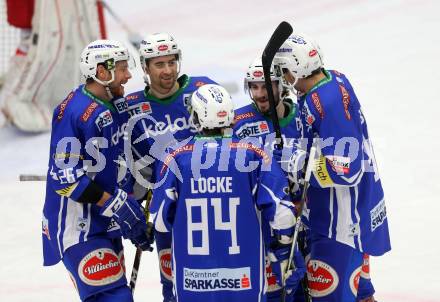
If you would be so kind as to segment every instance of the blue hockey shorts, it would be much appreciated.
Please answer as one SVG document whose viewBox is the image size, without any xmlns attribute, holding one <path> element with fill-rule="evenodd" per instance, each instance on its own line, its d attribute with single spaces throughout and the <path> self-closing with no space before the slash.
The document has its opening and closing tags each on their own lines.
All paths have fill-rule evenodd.
<svg viewBox="0 0 440 302">
<path fill-rule="evenodd" d="M 63 261 L 77 290 L 82 301 L 92 302 L 117 302 L 132 302 L 133 298 L 130 290 L 128 287 L 125 272 L 122 241 L 120 238 L 116 239 L 100 238 L 91 240 L 77 244 L 67 249 L 64 254 Z"/>
<path fill-rule="evenodd" d="M 359 285 L 359 280 L 363 263 L 363 254 L 347 245 L 343 244 L 311 231 L 311 252 L 310 259 L 307 264 L 307 270 L 309 289 L 313 301 L 326 302 L 355 302 Z"/>
</svg>

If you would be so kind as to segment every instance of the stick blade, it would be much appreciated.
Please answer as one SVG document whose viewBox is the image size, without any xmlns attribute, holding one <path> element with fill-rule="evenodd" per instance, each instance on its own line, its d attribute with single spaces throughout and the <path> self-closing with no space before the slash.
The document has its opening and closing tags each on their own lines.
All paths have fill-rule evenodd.
<svg viewBox="0 0 440 302">
<path fill-rule="evenodd" d="M 270 66 L 276 53 L 281 46 L 290 35 L 292 34 L 293 30 L 292 26 L 288 22 L 282 21 L 275 30 L 267 44 L 263 52 L 262 57 L 262 62 L 263 66 Z"/>
<path fill-rule="evenodd" d="M 273 33 L 266 46 L 263 52 L 262 57 L 262 62 L 265 81 L 267 91 L 268 95 L 270 116 L 274 127 L 276 139 L 276 147 L 278 150 L 282 150 L 283 146 L 282 136 L 278 118 L 276 111 L 276 106 L 271 82 L 270 71 L 273 59 L 278 50 L 285 41 L 291 34 L 293 31 L 292 26 L 288 22 L 282 21 L 278 26 Z"/>
</svg>

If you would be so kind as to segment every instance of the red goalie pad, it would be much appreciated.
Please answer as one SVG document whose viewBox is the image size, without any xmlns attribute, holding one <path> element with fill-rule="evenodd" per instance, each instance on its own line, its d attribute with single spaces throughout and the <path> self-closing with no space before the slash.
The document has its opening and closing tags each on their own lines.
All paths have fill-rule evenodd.
<svg viewBox="0 0 440 302">
<path fill-rule="evenodd" d="M 7 19 L 9 24 L 19 28 L 28 29 L 32 28 L 32 19 L 34 12 L 34 0 L 6 0 L 7 8 Z"/>
</svg>

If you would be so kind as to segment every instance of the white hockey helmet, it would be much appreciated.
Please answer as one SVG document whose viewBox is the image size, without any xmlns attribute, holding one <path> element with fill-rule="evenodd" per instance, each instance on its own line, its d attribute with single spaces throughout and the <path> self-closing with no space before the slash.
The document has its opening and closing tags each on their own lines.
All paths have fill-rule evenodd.
<svg viewBox="0 0 440 302">
<path fill-rule="evenodd" d="M 233 121 L 234 117 L 234 108 L 231 96 L 224 87 L 214 84 L 205 84 L 196 90 L 191 97 L 191 109 L 193 116 L 193 120 L 195 125 L 202 129 L 209 129 L 229 127 Z"/>
<path fill-rule="evenodd" d="M 166 33 L 154 33 L 156 34 L 149 35 L 143 40 L 141 42 L 139 50 L 140 55 L 140 59 L 142 67 L 145 71 L 146 64 L 146 60 L 152 58 L 169 55 L 177 55 L 177 59 L 179 63 L 179 70 L 180 68 L 181 52 L 176 41 L 170 34 Z"/>
<path fill-rule="evenodd" d="M 96 40 L 87 45 L 82 52 L 80 62 L 80 71 L 85 81 L 90 78 L 105 86 L 109 85 L 114 79 L 114 70 L 116 62 L 121 61 L 129 61 L 130 59 L 128 49 L 120 42 L 112 40 Z M 100 81 L 96 76 L 98 64 L 102 64 L 111 72 L 111 79 L 108 81 Z"/>
<path fill-rule="evenodd" d="M 250 96 L 253 100 L 253 97 L 250 91 L 249 84 L 253 82 L 264 82 L 265 80 L 261 56 L 254 59 L 248 67 L 244 81 L 244 89 L 245 93 L 249 93 Z M 278 81 L 278 86 L 280 97 L 283 90 L 282 75 L 281 69 L 276 65 L 272 64 L 271 66 L 270 73 L 271 81 Z"/>
<path fill-rule="evenodd" d="M 285 41 L 276 54 L 274 60 L 275 64 L 279 65 L 282 69 L 287 68 L 295 78 L 295 84 L 298 79 L 309 77 L 314 71 L 323 67 L 323 54 L 318 44 L 312 39 L 302 34 L 296 34 L 291 36 Z"/>
</svg>

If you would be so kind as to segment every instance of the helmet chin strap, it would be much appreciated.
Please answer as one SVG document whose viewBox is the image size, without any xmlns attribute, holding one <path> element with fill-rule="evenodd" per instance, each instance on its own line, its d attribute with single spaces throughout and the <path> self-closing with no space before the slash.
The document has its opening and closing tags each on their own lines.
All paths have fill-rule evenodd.
<svg viewBox="0 0 440 302">
<path fill-rule="evenodd" d="M 298 77 L 294 77 L 294 81 L 291 85 L 284 77 L 283 75 L 282 79 L 281 84 L 284 89 L 287 89 L 291 91 L 296 95 L 298 95 L 298 91 L 295 89 L 295 85 L 296 85 L 298 81 Z"/>
<path fill-rule="evenodd" d="M 111 79 L 107 81 L 105 81 L 99 80 L 95 75 L 93 78 L 95 81 L 102 85 L 103 85 L 110 100 L 114 98 L 113 94 L 111 93 L 109 85 L 114 81 L 114 70 L 110 70 L 111 75 Z"/>
</svg>

